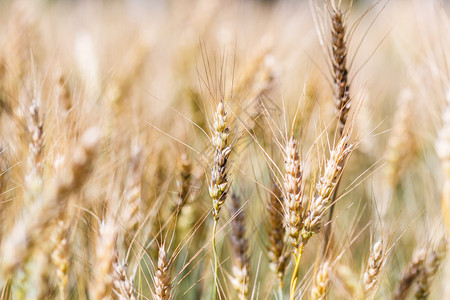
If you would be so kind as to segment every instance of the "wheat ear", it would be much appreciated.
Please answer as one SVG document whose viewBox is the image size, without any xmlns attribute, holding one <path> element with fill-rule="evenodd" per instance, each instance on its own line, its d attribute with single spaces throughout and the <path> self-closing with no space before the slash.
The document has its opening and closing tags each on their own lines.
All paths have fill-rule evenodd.
<svg viewBox="0 0 450 300">
<path fill-rule="evenodd" d="M 348 52 L 347 47 L 345 17 L 341 10 L 333 5 L 331 16 L 331 21 L 332 25 L 331 30 L 332 42 L 331 40 L 332 64 L 332 72 L 334 86 L 333 95 L 335 103 L 335 107 L 338 117 L 338 126 L 339 136 L 342 137 L 347 121 L 352 102 L 350 96 L 350 84 L 348 80 L 347 57 Z M 330 223 L 326 230 L 325 235 L 324 251 L 325 251 L 329 241 L 331 232 L 331 221 Z M 332 219 L 337 187 L 332 197 L 333 198 L 329 214 L 329 222 Z M 336 185 L 339 186 L 339 180 Z"/>
<path fill-rule="evenodd" d="M 126 226 L 126 233 L 131 236 L 135 233 L 138 228 L 141 218 L 139 213 L 142 208 L 141 193 L 142 162 L 142 149 L 138 147 L 132 149 L 132 155 L 129 163 L 128 174 L 126 181 L 124 192 L 123 196 L 125 201 L 124 205 L 126 205 L 122 211 L 122 216 L 123 222 Z"/>
<path fill-rule="evenodd" d="M 401 300 L 406 298 L 407 294 L 413 283 L 421 273 L 424 266 L 424 262 L 426 258 L 426 249 L 421 249 L 415 253 L 411 262 L 407 270 L 404 274 L 402 279 L 396 291 L 394 298 L 396 300 Z"/>
<path fill-rule="evenodd" d="M 373 249 L 369 257 L 367 266 L 363 276 L 363 286 L 366 296 L 370 293 L 377 283 L 379 273 L 383 263 L 384 255 L 383 246 L 383 242 L 384 241 L 380 240 L 374 244 Z"/>
<path fill-rule="evenodd" d="M 231 152 L 231 146 L 228 145 L 229 130 L 227 120 L 227 113 L 226 113 L 223 101 L 221 100 L 218 105 L 214 117 L 212 143 L 214 151 L 214 158 L 211 171 L 211 180 L 209 186 L 209 193 L 213 203 L 213 210 L 212 210 L 214 221 L 212 236 L 212 242 L 214 258 L 214 275 L 213 298 L 215 300 L 216 299 L 218 267 L 218 260 L 215 239 L 216 231 L 219 217 L 219 213 L 228 193 L 228 189 L 227 164 L 229 156 Z"/>
<path fill-rule="evenodd" d="M 325 298 L 327 288 L 329 280 L 329 275 L 330 269 L 329 262 L 325 261 L 320 267 L 317 273 L 314 284 L 311 291 L 311 299 L 314 300 L 324 300 Z"/>
<path fill-rule="evenodd" d="M 318 233 L 320 229 L 322 218 L 325 212 L 331 204 L 332 194 L 341 175 L 343 170 L 344 162 L 353 149 L 353 144 L 348 144 L 348 136 L 344 135 L 330 154 L 330 158 L 327 163 L 324 171 L 324 175 L 320 178 L 319 182 L 316 187 L 316 193 L 311 202 L 307 216 L 305 218 L 302 233 L 303 243 L 307 242 L 309 238 Z"/>
<path fill-rule="evenodd" d="M 135 291 L 133 282 L 133 278 L 127 278 L 127 266 L 125 261 L 120 262 L 116 260 L 113 265 L 113 285 L 115 289 L 115 292 L 120 300 L 136 300 Z"/>
<path fill-rule="evenodd" d="M 292 136 L 285 148 L 285 167 L 284 190 L 284 214 L 286 230 L 295 248 L 294 252 L 295 262 L 295 267 L 291 282 L 291 292 L 290 290 L 291 299 L 293 299 L 295 287 L 297 280 L 297 276 L 299 264 L 303 250 L 303 243 L 300 243 L 300 232 L 302 229 L 302 224 L 304 205 L 302 201 L 302 169 L 298 149 L 298 143 Z"/>
<path fill-rule="evenodd" d="M 230 213 L 233 218 L 231 224 L 232 229 L 231 240 L 235 260 L 232 267 L 232 273 L 233 275 L 231 279 L 232 284 L 239 296 L 237 297 L 241 300 L 248 299 L 250 266 L 249 259 L 247 254 L 248 246 L 248 241 L 245 235 L 246 234 L 245 225 L 245 214 L 242 210 L 241 201 L 240 197 L 233 193 L 231 195 L 230 209 Z"/>
<path fill-rule="evenodd" d="M 304 206 L 302 202 L 302 169 L 298 149 L 298 142 L 293 138 L 291 138 L 288 143 L 285 150 L 286 151 L 285 158 L 285 168 L 284 189 L 285 187 L 284 204 L 285 222 L 287 231 L 291 239 L 293 245 L 297 248 L 299 243 L 300 232 L 302 228 L 302 217 Z"/>
<path fill-rule="evenodd" d="M 286 245 L 284 241 L 285 229 L 283 221 L 282 192 L 278 186 L 274 184 L 267 208 L 269 215 L 269 227 L 268 231 L 269 247 L 268 253 L 270 262 L 270 266 L 273 272 L 275 272 L 279 280 L 280 288 L 280 294 L 282 293 L 284 274 L 285 274 L 285 270 L 289 260 L 289 256 L 286 252 Z"/>
<path fill-rule="evenodd" d="M 30 205 L 40 196 L 41 196 L 43 183 L 42 175 L 43 143 L 43 126 L 39 112 L 40 108 L 38 100 L 34 99 L 29 109 L 30 117 L 28 128 L 30 136 L 28 164 L 29 172 L 25 178 L 26 193 L 25 202 L 25 207 L 29 209 Z"/>
<path fill-rule="evenodd" d="M 157 269 L 154 276 L 154 280 L 155 290 L 153 294 L 154 299 L 159 300 L 166 300 L 170 299 L 171 295 L 171 284 L 170 269 L 170 265 L 164 245 L 159 246 L 158 262 L 157 265 Z"/>
<path fill-rule="evenodd" d="M 447 250 L 447 239 L 443 237 L 437 247 L 437 248 L 430 253 L 424 263 L 424 267 L 421 272 L 418 279 L 415 289 L 414 295 L 416 299 L 426 299 L 429 294 L 429 289 L 436 274 L 443 259 L 445 258 Z"/>
<path fill-rule="evenodd" d="M 60 299 L 66 299 L 65 294 L 65 289 L 68 279 L 69 253 L 70 247 L 68 239 L 68 227 L 65 218 L 62 218 L 57 221 L 51 237 L 52 242 L 53 246 L 53 250 L 51 256 L 52 263 L 56 266 L 57 271 L 56 272 L 58 283 L 59 295 Z"/>
<path fill-rule="evenodd" d="M 178 195 L 176 203 L 176 207 L 175 210 L 177 214 L 179 213 L 188 199 L 188 196 L 190 188 L 190 182 L 192 174 L 192 166 L 191 162 L 188 158 L 187 154 L 184 153 L 181 157 L 180 164 L 179 162 L 180 167 L 179 178 L 177 179 Z"/>
<path fill-rule="evenodd" d="M 342 136 L 345 127 L 351 105 L 351 101 L 349 92 L 350 86 L 348 81 L 347 58 L 346 33 L 346 27 L 344 23 L 344 16 L 340 9 L 333 8 L 331 15 L 332 25 L 331 31 L 332 39 L 332 59 L 334 90 L 334 95 L 335 105 L 339 120 L 339 132 Z"/>
<path fill-rule="evenodd" d="M 113 286 L 113 264 L 116 258 L 116 253 L 115 249 L 118 232 L 115 224 L 113 218 L 109 218 L 100 224 L 99 233 L 95 249 L 94 281 L 92 287 L 92 299 L 97 300 L 103 300 L 110 299 Z"/>
</svg>

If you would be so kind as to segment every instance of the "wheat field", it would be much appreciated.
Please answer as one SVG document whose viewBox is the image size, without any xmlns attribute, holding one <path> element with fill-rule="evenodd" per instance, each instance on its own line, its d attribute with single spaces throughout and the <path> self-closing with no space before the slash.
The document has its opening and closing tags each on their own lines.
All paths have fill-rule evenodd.
<svg viewBox="0 0 450 300">
<path fill-rule="evenodd" d="M 0 2 L 0 269 L 1 299 L 356 299 L 450 299 L 450 261 L 447 257 L 450 223 L 450 8 L 446 1 L 402 0 L 351 1 L 337 0 L 164 0 L 113 0 L 54 1 L 8 0 Z"/>
</svg>

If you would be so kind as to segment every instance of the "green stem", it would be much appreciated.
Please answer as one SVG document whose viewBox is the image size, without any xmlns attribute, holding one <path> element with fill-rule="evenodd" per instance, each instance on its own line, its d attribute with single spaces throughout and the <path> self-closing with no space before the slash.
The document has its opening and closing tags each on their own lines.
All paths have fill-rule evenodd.
<svg viewBox="0 0 450 300">
<path fill-rule="evenodd" d="M 303 241 L 298 247 L 295 254 L 295 267 L 292 275 L 290 289 L 290 300 L 294 300 L 295 291 L 298 280 L 298 274 L 301 258 L 303 253 L 304 243 Z"/>
<path fill-rule="evenodd" d="M 217 294 L 217 282 L 218 264 L 218 260 L 216 247 L 215 238 L 218 220 L 215 217 L 214 219 L 214 223 L 213 227 L 212 240 L 213 251 L 214 259 L 214 276 L 213 295 L 213 300 L 216 300 Z"/>
</svg>

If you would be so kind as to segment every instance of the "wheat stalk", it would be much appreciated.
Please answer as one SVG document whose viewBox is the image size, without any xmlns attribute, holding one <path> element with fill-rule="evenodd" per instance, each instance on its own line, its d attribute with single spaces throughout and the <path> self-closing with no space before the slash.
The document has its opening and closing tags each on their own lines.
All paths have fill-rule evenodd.
<svg viewBox="0 0 450 300">
<path fill-rule="evenodd" d="M 213 299 L 216 299 L 218 264 L 218 260 L 216 248 L 215 238 L 219 215 L 222 206 L 227 196 L 228 190 L 227 164 L 229 156 L 231 152 L 231 147 L 228 143 L 229 131 L 227 120 L 227 113 L 226 113 L 223 101 L 221 100 L 218 105 L 214 116 L 212 144 L 214 151 L 214 158 L 211 171 L 211 180 L 209 184 L 209 193 L 213 203 L 213 216 L 214 222 L 212 236 L 212 240 L 214 259 L 214 276 Z"/>
</svg>

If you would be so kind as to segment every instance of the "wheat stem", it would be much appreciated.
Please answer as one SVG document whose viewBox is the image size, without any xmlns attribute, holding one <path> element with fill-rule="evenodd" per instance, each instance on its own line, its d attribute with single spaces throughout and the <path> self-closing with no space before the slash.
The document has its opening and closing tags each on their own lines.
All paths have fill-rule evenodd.
<svg viewBox="0 0 450 300">
<path fill-rule="evenodd" d="M 307 242 L 301 242 L 297 248 L 295 254 L 295 267 L 292 275 L 290 287 L 290 300 L 294 300 L 296 286 L 298 281 L 298 274 L 300 263 L 302 257 L 304 246 Z"/>
<path fill-rule="evenodd" d="M 216 294 L 217 292 L 217 285 L 218 265 L 218 260 L 216 246 L 216 238 L 215 240 L 217 225 L 218 222 L 215 218 L 214 221 L 212 237 L 212 241 L 214 260 L 214 275 L 213 294 L 213 300 L 215 300 L 217 296 Z"/>
</svg>

